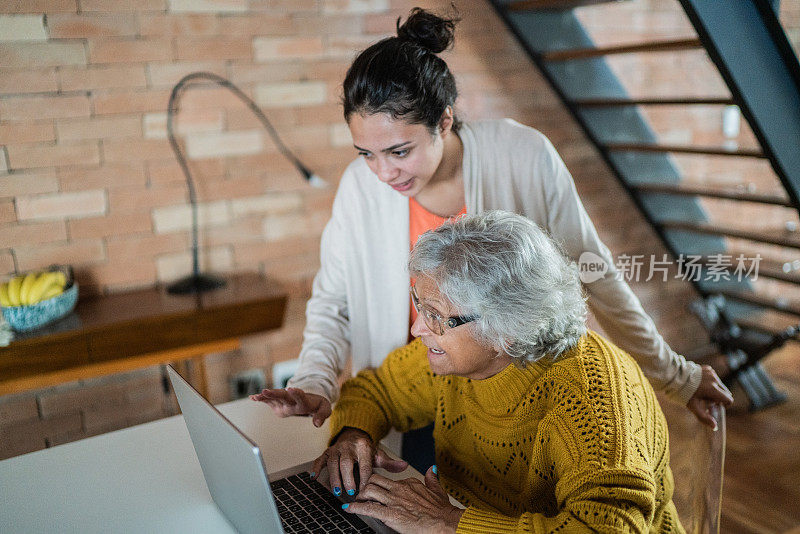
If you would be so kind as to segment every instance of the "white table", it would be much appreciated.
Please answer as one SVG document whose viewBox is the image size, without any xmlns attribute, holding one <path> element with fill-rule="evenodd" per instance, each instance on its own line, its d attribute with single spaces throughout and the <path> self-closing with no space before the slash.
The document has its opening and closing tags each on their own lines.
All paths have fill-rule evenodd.
<svg viewBox="0 0 800 534">
<path fill-rule="evenodd" d="M 215 506 L 208 491 L 182 416 L 177 416 L 5 460 L 0 463 L 0 532 L 27 534 L 47 532 L 69 533 L 232 533 L 236 532 Z M 276 418 L 266 405 L 245 399 L 218 406 L 228 418 L 260 446 L 269 471 L 274 472 L 314 459 L 324 450 L 329 434 L 327 422 L 321 429 L 314 428 L 309 418 Z"/>
</svg>

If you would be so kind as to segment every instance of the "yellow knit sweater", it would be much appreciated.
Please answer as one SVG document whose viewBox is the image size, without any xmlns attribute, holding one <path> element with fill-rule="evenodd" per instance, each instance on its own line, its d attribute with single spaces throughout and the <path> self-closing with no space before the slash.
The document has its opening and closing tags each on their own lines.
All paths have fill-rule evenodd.
<svg viewBox="0 0 800 534">
<path fill-rule="evenodd" d="M 597 334 L 589 331 L 573 349 L 559 358 L 527 365 L 524 370 L 512 365 L 484 381 L 431 373 L 424 346 L 419 339 L 391 353 L 377 370 L 363 371 L 345 383 L 332 416 L 332 436 L 336 435 L 346 426 L 362 429 L 376 441 L 385 436 L 391 426 L 403 432 L 435 422 L 434 435 L 439 476 L 445 490 L 467 507 L 460 521 L 457 532 L 684 532 L 671 499 L 674 486 L 669 464 L 667 425 L 652 389 L 632 357 Z"/>
</svg>

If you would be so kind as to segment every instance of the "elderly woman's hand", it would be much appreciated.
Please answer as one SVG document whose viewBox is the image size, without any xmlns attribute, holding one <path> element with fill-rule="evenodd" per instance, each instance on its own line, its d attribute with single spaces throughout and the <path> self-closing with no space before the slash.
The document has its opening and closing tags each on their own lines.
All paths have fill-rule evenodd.
<svg viewBox="0 0 800 534">
<path fill-rule="evenodd" d="M 391 528 L 401 533 L 451 533 L 455 532 L 464 510 L 451 505 L 448 496 L 441 486 L 434 471 L 435 467 L 431 467 L 426 474 L 424 483 L 417 479 L 412 478 L 394 481 L 374 473 L 358 495 L 356 501 L 342 506 L 346 511 L 377 518 Z"/>
<path fill-rule="evenodd" d="M 701 382 L 697 390 L 688 402 L 687 406 L 701 422 L 717 431 L 717 423 L 711 414 L 710 408 L 712 404 L 721 404 L 728 407 L 733 403 L 733 398 L 729 390 L 722 382 L 713 368 L 707 365 L 703 365 Z"/>
<path fill-rule="evenodd" d="M 361 488 L 371 476 L 373 467 L 379 467 L 391 472 L 400 472 L 408 467 L 408 463 L 401 460 L 395 460 L 377 446 L 366 432 L 353 428 L 345 428 L 338 436 L 334 443 L 313 463 L 312 476 L 317 477 L 323 468 L 327 465 L 330 486 L 334 494 L 338 496 L 342 494 L 342 487 L 350 497 L 359 489 L 356 484 L 354 476 L 354 466 L 358 464 L 360 483 Z"/>
<path fill-rule="evenodd" d="M 332 413 L 330 401 L 322 396 L 305 392 L 297 388 L 287 388 L 285 389 L 264 389 L 261 393 L 249 396 L 251 400 L 267 403 L 272 409 L 274 413 L 280 417 L 297 416 L 312 416 L 312 423 L 319 428 Z"/>
</svg>

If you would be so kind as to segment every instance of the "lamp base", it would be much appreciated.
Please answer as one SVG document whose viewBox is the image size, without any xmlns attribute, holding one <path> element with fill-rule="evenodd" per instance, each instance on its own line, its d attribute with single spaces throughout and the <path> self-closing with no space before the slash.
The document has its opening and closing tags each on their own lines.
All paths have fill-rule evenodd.
<svg viewBox="0 0 800 534">
<path fill-rule="evenodd" d="M 199 293 L 220 288 L 226 286 L 226 281 L 220 278 L 210 275 L 199 274 L 186 277 L 175 282 L 167 287 L 167 292 L 171 294 L 180 294 Z"/>
</svg>

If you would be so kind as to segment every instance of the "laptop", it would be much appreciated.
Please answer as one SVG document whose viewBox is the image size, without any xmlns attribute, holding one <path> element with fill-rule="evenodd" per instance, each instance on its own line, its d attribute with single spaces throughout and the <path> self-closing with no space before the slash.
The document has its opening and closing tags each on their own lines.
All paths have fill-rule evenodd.
<svg viewBox="0 0 800 534">
<path fill-rule="evenodd" d="M 336 497 L 321 483 L 310 476 L 311 461 L 268 476 L 259 447 L 226 418 L 178 373 L 168 364 L 167 370 L 212 498 L 227 519 L 240 533 L 318 533 L 322 532 L 356 534 L 369 532 L 390 533 L 394 531 L 375 519 L 345 512 L 341 508 L 342 501 Z"/>
</svg>

